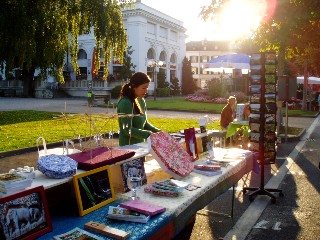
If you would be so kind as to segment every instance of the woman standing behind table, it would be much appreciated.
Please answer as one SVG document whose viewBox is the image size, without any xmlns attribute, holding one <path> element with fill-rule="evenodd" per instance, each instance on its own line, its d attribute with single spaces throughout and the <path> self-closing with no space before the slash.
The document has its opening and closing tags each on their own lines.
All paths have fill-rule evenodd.
<svg viewBox="0 0 320 240">
<path fill-rule="evenodd" d="M 151 81 L 148 75 L 142 72 L 137 72 L 131 77 L 130 82 L 125 84 L 122 88 L 120 93 L 120 97 L 117 108 L 117 112 L 120 116 L 118 119 L 120 132 L 119 137 L 119 145 L 121 146 L 134 144 L 144 142 L 151 134 L 155 132 L 161 131 L 148 122 L 147 118 L 146 109 L 146 105 L 144 97 L 147 93 L 150 82 Z M 127 116 L 121 117 L 121 114 L 133 114 L 138 116 Z"/>
</svg>

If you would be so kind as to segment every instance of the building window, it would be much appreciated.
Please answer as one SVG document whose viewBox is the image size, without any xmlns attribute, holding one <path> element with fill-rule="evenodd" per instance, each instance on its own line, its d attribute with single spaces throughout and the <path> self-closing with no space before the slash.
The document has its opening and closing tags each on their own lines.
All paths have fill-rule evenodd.
<svg viewBox="0 0 320 240">
<path fill-rule="evenodd" d="M 174 54 L 172 54 L 170 58 L 170 62 L 172 63 L 176 63 L 176 55 Z"/>
<path fill-rule="evenodd" d="M 86 54 L 85 50 L 81 49 L 78 51 L 78 60 L 81 59 L 87 59 L 87 52 Z"/>
<path fill-rule="evenodd" d="M 161 27 L 160 28 L 160 32 L 159 36 L 163 38 L 167 38 L 167 34 L 168 34 L 167 28 Z"/>
<path fill-rule="evenodd" d="M 148 22 L 147 25 L 147 33 L 154 35 L 156 34 L 156 25 L 152 23 Z"/>
<path fill-rule="evenodd" d="M 177 42 L 178 40 L 178 33 L 174 31 L 171 30 L 170 33 L 170 40 Z"/>
<path fill-rule="evenodd" d="M 147 53 L 147 58 L 150 59 L 155 59 L 155 57 L 154 50 L 151 48 L 150 48 Z"/>
<path fill-rule="evenodd" d="M 77 80 L 87 80 L 87 67 L 79 67 L 79 73 L 76 77 Z"/>
<path fill-rule="evenodd" d="M 198 63 L 198 56 L 190 56 L 191 63 Z"/>
<path fill-rule="evenodd" d="M 193 74 L 198 74 L 198 68 L 194 67 L 192 67 L 192 70 Z"/>
<path fill-rule="evenodd" d="M 170 70 L 170 80 L 172 83 L 172 78 L 173 80 L 176 76 L 176 70 Z"/>
<path fill-rule="evenodd" d="M 120 74 L 123 67 L 124 66 L 113 66 L 113 79 L 117 81 L 118 79 L 118 81 L 122 79 L 120 79 Z"/>
<path fill-rule="evenodd" d="M 202 58 L 201 62 L 203 63 L 207 63 L 208 61 L 208 56 L 204 56 L 206 55 L 202 56 Z"/>
<path fill-rule="evenodd" d="M 159 60 L 165 62 L 166 60 L 166 55 L 165 51 L 161 51 L 160 55 Z"/>
</svg>

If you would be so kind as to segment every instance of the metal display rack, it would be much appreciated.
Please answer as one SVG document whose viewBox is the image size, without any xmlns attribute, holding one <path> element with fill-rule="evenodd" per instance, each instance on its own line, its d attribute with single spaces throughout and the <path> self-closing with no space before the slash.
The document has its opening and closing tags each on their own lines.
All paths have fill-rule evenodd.
<svg viewBox="0 0 320 240">
<path fill-rule="evenodd" d="M 244 187 L 243 190 L 244 195 L 248 191 L 254 191 L 249 194 L 249 200 L 253 202 L 255 195 L 266 195 L 270 197 L 273 204 L 276 200 L 276 196 L 271 192 L 278 192 L 279 196 L 283 196 L 282 190 L 276 189 L 268 189 L 264 187 L 265 165 L 275 163 L 276 153 L 276 145 L 277 139 L 276 128 L 277 124 L 276 120 L 277 106 L 276 102 L 277 88 L 277 58 L 275 52 L 265 52 L 261 53 L 256 53 L 251 55 L 250 64 L 250 107 L 249 124 L 250 132 L 249 136 L 250 142 L 250 150 L 254 152 L 258 159 L 261 170 L 260 175 L 260 187 Z"/>
</svg>

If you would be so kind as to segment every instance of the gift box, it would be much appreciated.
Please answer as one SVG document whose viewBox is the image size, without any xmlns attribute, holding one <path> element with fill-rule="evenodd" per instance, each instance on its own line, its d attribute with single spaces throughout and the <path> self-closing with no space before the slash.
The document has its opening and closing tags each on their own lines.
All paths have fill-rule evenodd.
<svg viewBox="0 0 320 240">
<path fill-rule="evenodd" d="M 64 155 L 58 155 L 50 154 L 52 155 L 41 156 L 37 162 L 37 166 L 38 170 L 48 177 L 50 178 L 54 178 L 58 179 L 70 177 L 76 174 L 78 163 L 69 157 Z"/>
<path fill-rule="evenodd" d="M 153 134 L 147 139 L 149 151 L 159 164 L 163 170 L 172 176 L 177 179 L 181 179 L 182 177 L 186 176 L 193 171 L 194 166 L 193 165 L 193 159 L 183 147 L 180 143 L 176 141 L 174 137 L 173 137 L 168 133 L 161 131 Z"/>
<path fill-rule="evenodd" d="M 99 148 L 90 149 L 84 152 L 76 153 L 69 155 L 69 157 L 73 159 L 77 162 L 78 162 L 78 168 L 81 169 L 86 170 L 90 170 L 107 165 L 113 164 L 120 161 L 127 159 L 135 155 L 135 152 L 133 151 L 116 148 L 99 147 Z"/>
</svg>

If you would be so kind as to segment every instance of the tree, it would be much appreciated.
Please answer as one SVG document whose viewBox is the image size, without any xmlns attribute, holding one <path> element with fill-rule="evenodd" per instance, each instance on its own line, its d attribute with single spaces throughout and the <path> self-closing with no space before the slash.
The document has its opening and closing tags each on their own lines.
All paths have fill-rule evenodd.
<svg viewBox="0 0 320 240">
<path fill-rule="evenodd" d="M 169 87 L 169 83 L 166 80 L 166 76 L 165 72 L 160 70 L 157 74 L 156 72 L 157 76 L 157 88 L 167 88 Z"/>
<path fill-rule="evenodd" d="M 320 75 L 320 66 L 318 63 L 318 58 L 320 51 L 320 44 L 319 40 L 320 36 L 320 15 L 319 0 L 310 0 L 306 1 L 302 0 L 297 0 L 293 1 L 289 0 L 273 0 L 265 2 L 268 2 L 266 16 L 262 21 L 260 25 L 251 37 L 257 43 L 261 50 L 275 50 L 278 54 L 278 75 L 284 75 L 285 71 L 285 59 L 291 59 L 298 66 L 298 72 L 302 73 L 307 78 L 308 73 L 313 73 L 318 76 Z M 200 14 L 205 19 L 211 16 L 218 16 L 223 9 L 231 0 L 221 0 L 217 1 L 212 1 L 210 5 L 203 8 Z M 305 106 L 305 96 L 304 98 L 304 102 L 303 106 Z"/>
<path fill-rule="evenodd" d="M 183 95 L 191 94 L 195 92 L 198 89 L 193 78 L 193 74 L 191 66 L 191 61 L 189 60 L 185 57 L 183 60 L 182 65 L 182 83 L 181 90 Z"/>
<path fill-rule="evenodd" d="M 6 73 L 15 67 L 21 68 L 24 82 L 25 95 L 30 97 L 30 90 L 35 68 L 40 68 L 43 75 L 50 73 L 60 82 L 64 82 L 62 72 L 64 65 L 64 57 L 68 51 L 71 56 L 71 63 L 77 70 L 77 55 L 78 51 L 77 38 L 79 34 L 93 30 L 96 40 L 96 46 L 102 47 L 104 56 L 106 62 L 110 61 L 111 54 L 122 62 L 123 54 L 127 47 L 127 38 L 123 23 L 121 7 L 132 2 L 130 1 L 94 0 L 49 0 L 40 1 L 28 0 L 15 1 L 9 0 L 5 0 L 1 2 L 0 15 L 0 63 L 2 67 L 6 63 Z M 100 60 L 100 51 L 96 51 L 96 68 L 99 69 Z M 108 73 L 106 70 L 105 76 L 106 78 Z"/>
<path fill-rule="evenodd" d="M 132 63 L 131 53 L 132 54 L 134 50 L 132 50 L 132 46 L 129 46 L 124 54 L 123 64 L 120 71 L 120 79 L 125 80 L 127 80 L 131 78 L 135 71 L 135 68 L 137 66 Z"/>
<path fill-rule="evenodd" d="M 288 0 L 268 1 L 266 16 L 262 21 L 251 37 L 259 46 L 261 50 L 273 50 L 278 52 L 279 56 L 279 62 L 281 66 L 280 72 L 285 69 L 282 61 L 286 58 L 291 58 L 295 56 L 300 58 L 301 62 L 305 62 L 307 56 L 309 68 L 320 74 L 320 67 L 316 58 L 316 56 L 309 56 L 313 53 L 319 54 L 320 44 L 318 40 L 320 36 L 320 8 L 318 7 L 319 1 L 317 0 L 311 0 L 307 1 L 299 0 L 294 1 Z M 200 14 L 205 20 L 211 16 L 217 17 L 223 9 L 231 0 L 221 0 L 219 1 L 214 1 L 208 6 L 204 6 Z"/>
<path fill-rule="evenodd" d="M 180 95 L 180 88 L 179 79 L 175 77 L 171 80 L 171 82 L 170 87 L 172 95 L 176 95 L 174 96 Z"/>
<path fill-rule="evenodd" d="M 227 90 L 225 82 L 226 81 L 222 82 L 221 83 L 220 79 L 211 79 L 211 80 L 207 82 L 208 92 L 207 94 L 212 98 L 225 98 L 226 96 L 226 90 Z"/>
</svg>

